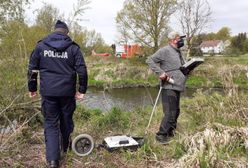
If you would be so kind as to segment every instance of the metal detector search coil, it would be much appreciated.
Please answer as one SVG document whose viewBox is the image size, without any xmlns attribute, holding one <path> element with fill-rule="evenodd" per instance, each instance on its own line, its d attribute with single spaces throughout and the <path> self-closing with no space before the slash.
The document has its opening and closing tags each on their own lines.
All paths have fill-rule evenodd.
<svg viewBox="0 0 248 168">
<path fill-rule="evenodd" d="M 123 147 L 134 146 L 138 146 L 139 144 L 138 142 L 131 137 L 129 137 L 125 135 L 120 135 L 122 136 L 116 136 L 106 137 L 104 140 L 108 148 L 116 148 Z"/>
<path fill-rule="evenodd" d="M 112 136 L 104 138 L 103 143 L 103 147 L 109 151 L 110 152 L 115 151 L 113 150 L 121 149 L 136 150 L 144 144 L 144 138 L 142 137 L 134 137 L 126 135 L 119 135 L 115 136 Z"/>
</svg>

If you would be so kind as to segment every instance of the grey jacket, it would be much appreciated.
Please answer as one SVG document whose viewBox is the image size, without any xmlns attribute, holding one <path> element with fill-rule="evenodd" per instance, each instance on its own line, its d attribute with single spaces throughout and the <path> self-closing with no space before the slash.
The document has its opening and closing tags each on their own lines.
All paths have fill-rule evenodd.
<svg viewBox="0 0 248 168">
<path fill-rule="evenodd" d="M 151 56 L 147 58 L 146 62 L 153 71 L 159 76 L 164 72 L 165 72 L 175 81 L 174 85 L 167 82 L 163 82 L 163 89 L 170 89 L 180 91 L 184 91 L 185 87 L 185 83 L 187 78 L 179 69 L 185 62 L 185 61 L 181 55 L 181 54 L 180 50 L 178 50 L 170 45 L 167 45 L 159 50 Z"/>
</svg>

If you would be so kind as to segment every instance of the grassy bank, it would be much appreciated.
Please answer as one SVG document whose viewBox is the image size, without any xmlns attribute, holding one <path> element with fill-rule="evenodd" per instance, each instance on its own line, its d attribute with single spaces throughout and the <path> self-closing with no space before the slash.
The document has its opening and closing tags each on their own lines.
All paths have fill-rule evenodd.
<svg viewBox="0 0 248 168">
<path fill-rule="evenodd" d="M 121 163 L 127 167 L 143 167 L 147 165 L 150 167 L 175 167 L 176 165 L 180 167 L 226 167 L 228 166 L 235 167 L 239 165 L 248 166 L 247 142 L 248 134 L 247 122 L 248 106 L 247 95 L 243 95 L 236 93 L 231 96 L 221 95 L 215 93 L 210 96 L 199 90 L 192 98 L 186 98 L 182 100 L 181 111 L 182 111 L 178 125 L 177 134 L 175 138 L 171 139 L 170 143 L 166 146 L 158 144 L 154 139 L 154 135 L 158 128 L 162 115 L 161 107 L 160 106 L 153 120 L 144 146 L 143 146 L 135 152 L 125 151 L 110 154 L 106 151 L 96 150 L 93 155 L 85 158 L 76 158 L 80 160 L 82 164 L 86 162 L 91 165 L 100 164 L 105 165 L 105 167 L 119 167 Z M 113 109 L 109 112 L 105 114 L 99 112 L 95 110 L 91 111 L 79 108 L 76 114 L 78 119 L 78 126 L 76 130 L 76 134 L 83 133 L 91 134 L 95 138 L 97 142 L 101 142 L 104 137 L 120 133 L 142 136 L 149 119 L 151 111 L 151 107 L 147 108 L 141 108 L 137 109 L 132 112 L 123 112 L 118 109 Z M 72 154 L 71 158 L 75 158 L 75 154 Z M 72 159 L 71 165 L 75 164 Z M 86 120 L 82 122 L 82 117 Z M 113 157 L 118 160 L 113 161 Z"/>
<path fill-rule="evenodd" d="M 89 56 L 87 57 L 86 58 L 86 62 L 88 67 L 89 75 L 89 85 L 91 86 L 102 87 L 111 87 L 116 88 L 129 87 L 148 86 L 150 85 L 155 86 L 156 84 L 156 78 L 148 69 L 145 63 L 143 62 L 145 62 L 144 58 L 141 58 L 141 60 L 137 59 L 121 59 L 113 57 L 101 58 L 103 57 L 95 57 Z"/>
<path fill-rule="evenodd" d="M 162 115 L 162 111 L 160 105 L 153 119 L 143 146 L 136 151 L 128 151 L 121 150 L 110 153 L 104 149 L 94 149 L 93 153 L 85 157 L 78 157 L 73 152 L 69 152 L 64 163 L 68 167 L 107 167 L 111 168 L 120 167 L 178 167 L 203 167 L 227 167 L 248 166 L 247 142 L 248 134 L 247 122 L 248 120 L 248 96 L 234 92 L 232 96 L 222 95 L 215 93 L 209 95 L 200 90 L 191 98 L 186 98 L 182 99 L 180 116 L 176 136 L 170 140 L 168 145 L 161 145 L 155 141 L 154 135 L 158 128 Z M 96 143 L 101 143 L 104 137 L 117 134 L 123 134 L 143 136 L 151 113 L 152 107 L 141 107 L 136 109 L 131 112 L 126 112 L 114 107 L 110 112 L 103 113 L 98 109 L 86 109 L 82 106 L 78 106 L 74 116 L 75 123 L 76 127 L 73 136 L 74 137 L 82 133 L 90 134 L 94 139 Z M 42 135 L 42 131 L 39 127 L 34 131 L 32 123 L 16 135 L 17 136 L 8 143 L 12 143 L 11 148 L 2 152 L 0 163 L 4 167 L 8 167 L 8 164 L 16 165 L 16 167 L 29 167 L 33 164 L 39 165 L 39 167 L 45 167 L 44 148 L 44 140 Z"/>
<path fill-rule="evenodd" d="M 158 83 L 158 78 L 154 73 L 149 70 L 144 58 L 127 59 L 111 58 L 106 58 L 87 56 L 86 61 L 88 65 L 89 73 L 89 85 L 99 87 L 126 87 L 149 86 L 156 86 Z M 189 88 L 200 88 L 223 87 L 227 87 L 225 83 L 227 78 L 231 77 L 235 85 L 240 88 L 247 88 L 248 86 L 247 80 L 248 78 L 247 74 L 248 70 L 247 68 L 248 64 L 248 55 L 237 57 L 206 57 L 204 64 L 200 65 L 189 77 L 186 86 Z"/>
<path fill-rule="evenodd" d="M 197 88 L 204 87 L 222 87 L 225 89 L 224 96 L 216 93 L 210 95 L 199 90 L 193 97 L 182 99 L 181 106 L 181 114 L 179 120 L 176 136 L 165 146 L 159 144 L 154 140 L 154 135 L 158 128 L 162 115 L 161 107 L 159 107 L 156 114 L 153 119 L 149 132 L 144 145 L 135 152 L 127 151 L 121 151 L 110 153 L 103 149 L 95 149 L 93 153 L 86 157 L 78 157 L 72 152 L 68 153 L 65 164 L 69 167 L 167 167 L 239 167 L 240 165 L 247 168 L 248 158 L 247 152 L 248 148 L 247 138 L 248 138 L 247 122 L 248 116 L 248 95 L 237 93 L 238 88 L 247 88 L 247 56 L 242 56 L 238 57 L 207 57 L 205 63 L 195 70 L 189 78 L 187 83 L 187 87 Z M 1 122 L 0 126 L 6 126 L 16 119 L 18 124 L 17 129 L 13 132 L 5 134 L 0 134 L 0 167 L 45 167 L 44 140 L 42 126 L 43 123 L 40 108 L 39 100 L 34 101 L 28 98 L 26 86 L 26 72 L 27 59 L 18 58 L 1 60 L 0 65 L 0 96 L 1 100 L 0 105 L 0 118 Z M 152 108 L 153 107 L 140 107 L 131 112 L 128 112 L 115 108 L 108 112 L 104 113 L 98 109 L 86 109 L 79 105 L 74 117 L 76 126 L 73 137 L 81 133 L 87 133 L 93 136 L 97 144 L 100 143 L 105 136 L 117 134 L 127 134 L 143 136 Z M 87 65 L 88 63 L 90 86 L 107 87 L 153 86 L 157 85 L 157 78 L 148 68 L 144 61 L 139 59 L 124 60 L 115 58 L 86 57 Z"/>
</svg>

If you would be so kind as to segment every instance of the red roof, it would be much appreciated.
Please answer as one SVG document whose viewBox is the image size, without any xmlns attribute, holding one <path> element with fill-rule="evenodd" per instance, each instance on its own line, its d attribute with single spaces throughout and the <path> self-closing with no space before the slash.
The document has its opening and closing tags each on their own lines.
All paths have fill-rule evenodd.
<svg viewBox="0 0 248 168">
<path fill-rule="evenodd" d="M 203 41 L 200 46 L 203 48 L 208 47 L 214 47 L 218 46 L 219 43 L 223 41 L 220 40 L 213 40 L 209 41 Z"/>
</svg>

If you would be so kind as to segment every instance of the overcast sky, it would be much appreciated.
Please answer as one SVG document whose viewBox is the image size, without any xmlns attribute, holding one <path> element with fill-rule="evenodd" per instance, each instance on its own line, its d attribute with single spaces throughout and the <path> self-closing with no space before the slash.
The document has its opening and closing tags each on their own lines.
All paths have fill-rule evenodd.
<svg viewBox="0 0 248 168">
<path fill-rule="evenodd" d="M 213 13 L 212 14 L 213 21 L 207 29 L 205 29 L 205 32 L 216 32 L 221 28 L 225 26 L 231 28 L 232 35 L 236 35 L 240 32 L 248 32 L 248 0 L 209 0 L 211 7 Z M 90 7 L 82 18 L 87 20 L 80 23 L 80 24 L 88 29 L 94 29 L 101 34 L 104 39 L 108 44 L 112 44 L 116 40 L 117 34 L 116 29 L 115 18 L 118 11 L 122 9 L 124 0 L 92 0 Z M 34 11 L 39 8 L 41 8 L 44 2 L 52 4 L 59 9 L 61 13 L 65 15 L 65 18 L 73 9 L 73 3 L 77 3 L 77 0 L 72 0 L 68 1 L 62 0 L 43 0 L 39 1 L 35 0 L 27 11 L 26 16 L 29 23 L 32 24 L 34 21 L 36 13 Z M 180 31 L 179 27 L 176 22 L 177 21 L 172 21 L 171 24 L 175 30 Z"/>
</svg>

